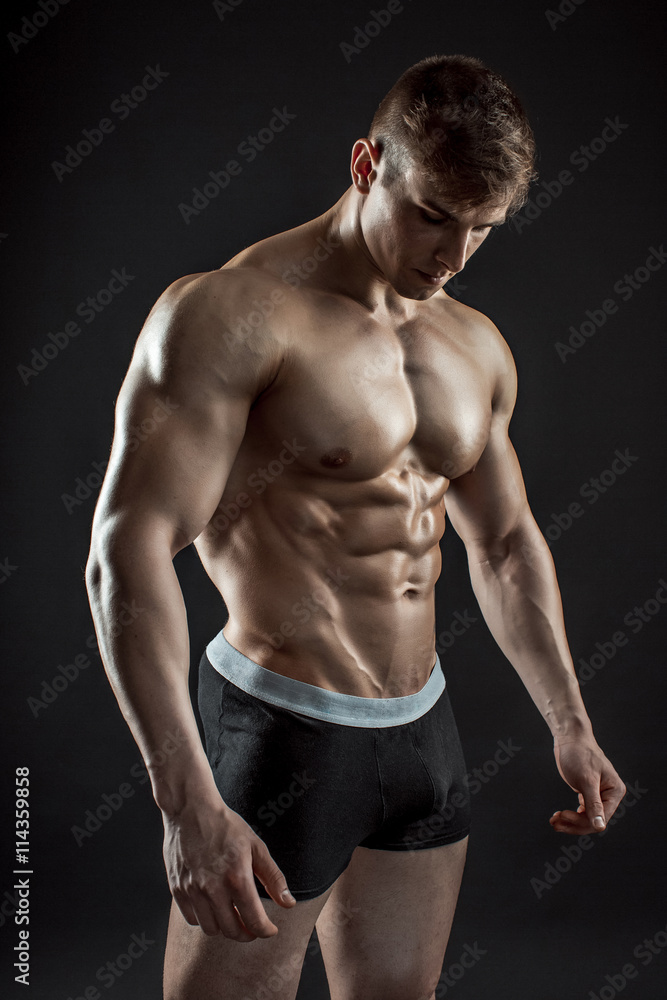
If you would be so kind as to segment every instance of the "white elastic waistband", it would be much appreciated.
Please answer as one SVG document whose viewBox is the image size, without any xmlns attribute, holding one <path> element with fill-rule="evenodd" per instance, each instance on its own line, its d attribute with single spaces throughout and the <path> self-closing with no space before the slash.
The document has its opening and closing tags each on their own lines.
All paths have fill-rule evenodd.
<svg viewBox="0 0 667 1000">
<path fill-rule="evenodd" d="M 412 722 L 431 709 L 445 689 L 445 680 L 438 656 L 426 684 L 420 691 L 406 696 L 383 698 L 362 697 L 332 691 L 279 674 L 251 660 L 231 645 L 221 631 L 206 647 L 206 654 L 213 667 L 224 677 L 247 693 L 268 703 L 328 722 L 360 727 L 388 727 Z"/>
</svg>

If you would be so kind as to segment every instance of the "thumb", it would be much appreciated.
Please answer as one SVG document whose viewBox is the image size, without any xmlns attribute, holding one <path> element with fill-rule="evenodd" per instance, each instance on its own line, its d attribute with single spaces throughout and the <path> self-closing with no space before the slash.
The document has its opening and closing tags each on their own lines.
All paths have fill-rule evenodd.
<svg viewBox="0 0 667 1000">
<path fill-rule="evenodd" d="M 595 830 L 601 832 L 606 828 L 606 820 L 604 808 L 600 796 L 599 789 L 593 787 L 583 790 L 583 795 L 585 811 Z"/>
<path fill-rule="evenodd" d="M 284 907 L 289 907 L 296 902 L 288 888 L 286 880 L 282 872 L 276 864 L 263 841 L 258 838 L 252 844 L 253 868 L 255 874 L 275 902 Z"/>
</svg>

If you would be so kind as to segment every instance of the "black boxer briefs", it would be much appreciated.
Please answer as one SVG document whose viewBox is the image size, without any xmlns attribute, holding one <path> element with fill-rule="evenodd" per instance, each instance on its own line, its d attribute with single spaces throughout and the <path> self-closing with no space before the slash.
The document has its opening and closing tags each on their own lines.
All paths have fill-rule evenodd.
<svg viewBox="0 0 667 1000">
<path fill-rule="evenodd" d="M 426 685 L 418 693 L 398 698 L 363 698 L 334 692 L 280 675 L 257 664 L 232 647 L 221 632 L 208 646 L 200 661 L 198 703 L 204 727 L 206 752 L 218 788 L 225 803 L 242 816 L 266 845 L 297 901 L 314 898 L 330 887 L 347 866 L 357 845 L 380 850 L 411 851 L 453 843 L 468 836 L 470 807 L 463 753 L 438 657 Z M 257 877 L 254 882 L 262 899 L 270 897 Z"/>
</svg>

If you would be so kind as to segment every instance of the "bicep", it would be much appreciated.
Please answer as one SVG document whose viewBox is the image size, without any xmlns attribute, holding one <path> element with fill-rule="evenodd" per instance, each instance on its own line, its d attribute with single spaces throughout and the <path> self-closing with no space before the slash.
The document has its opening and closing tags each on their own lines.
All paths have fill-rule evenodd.
<svg viewBox="0 0 667 1000">
<path fill-rule="evenodd" d="M 517 396 L 517 373 L 509 347 L 494 326 L 495 335 L 492 344 L 493 367 L 495 375 L 492 399 L 492 414 L 488 440 L 474 470 L 452 481 L 446 495 L 447 512 L 453 526 L 464 542 L 469 553 L 475 548 L 481 558 L 494 551 L 504 551 L 506 539 L 521 525 L 525 525 L 527 517 L 532 518 L 528 504 L 522 473 L 516 453 L 509 437 L 509 426 Z"/>
<path fill-rule="evenodd" d="M 446 507 L 450 521 L 468 549 L 489 550 L 512 534 L 526 514 L 530 514 L 523 478 L 518 459 L 507 432 L 507 422 L 501 415 L 494 415 L 488 441 L 474 471 L 452 481 L 446 495 Z"/>
<path fill-rule="evenodd" d="M 110 540 L 123 530 L 154 531 L 163 535 L 174 554 L 201 534 L 217 507 L 242 440 L 252 402 L 271 378 L 275 363 L 274 352 L 258 350 L 257 339 L 252 350 L 230 338 L 216 310 L 208 308 L 200 301 L 165 307 L 158 302 L 140 336 L 117 401 L 113 445 L 93 524 Z"/>
</svg>

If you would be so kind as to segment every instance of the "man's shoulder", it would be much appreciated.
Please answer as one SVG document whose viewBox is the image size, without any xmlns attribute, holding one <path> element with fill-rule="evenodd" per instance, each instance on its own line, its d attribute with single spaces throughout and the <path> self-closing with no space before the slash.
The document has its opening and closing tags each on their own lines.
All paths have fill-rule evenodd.
<svg viewBox="0 0 667 1000">
<path fill-rule="evenodd" d="M 493 384 L 493 404 L 495 409 L 497 405 L 512 407 L 516 396 L 516 367 L 512 353 L 504 337 L 494 322 L 482 312 L 449 296 L 443 296 L 438 306 L 449 321 L 456 325 L 459 342 L 463 340 L 475 363 L 485 370 Z"/>
<path fill-rule="evenodd" d="M 228 340 L 230 334 L 240 338 L 254 334 L 254 342 L 277 338 L 284 325 L 278 321 L 288 302 L 288 292 L 284 283 L 261 267 L 244 264 L 231 266 L 227 265 L 217 270 L 189 274 L 177 279 L 168 286 L 156 301 L 147 319 L 145 330 L 152 336 L 171 339 L 195 341 L 201 337 Z"/>
<path fill-rule="evenodd" d="M 164 374 L 178 369 L 198 377 L 207 372 L 213 377 L 225 372 L 230 379 L 235 373 L 255 372 L 263 381 L 268 372 L 273 376 L 278 369 L 285 347 L 280 332 L 286 324 L 271 322 L 285 297 L 276 280 L 255 267 L 237 266 L 189 274 L 173 281 L 159 297 L 150 312 L 136 342 L 134 357 L 136 364 Z"/>
<path fill-rule="evenodd" d="M 186 275 L 172 282 L 161 295 L 158 303 L 173 311 L 178 310 L 196 316 L 203 312 L 230 322 L 234 313 L 251 313 L 265 297 L 275 305 L 286 299 L 285 286 L 273 273 L 256 264 L 225 264 L 220 269 Z"/>
<path fill-rule="evenodd" d="M 479 356 L 487 355 L 490 361 L 500 363 L 503 367 L 512 361 L 512 355 L 510 349 L 505 339 L 496 325 L 490 318 L 480 311 L 447 295 L 442 295 L 437 303 L 438 309 L 442 312 L 443 319 L 455 324 L 459 334 L 465 338 Z"/>
</svg>

